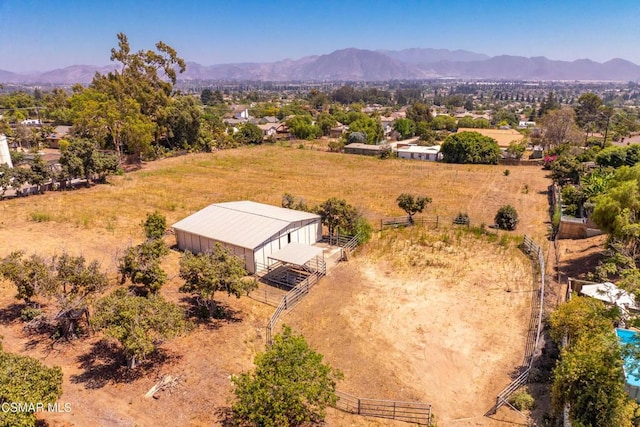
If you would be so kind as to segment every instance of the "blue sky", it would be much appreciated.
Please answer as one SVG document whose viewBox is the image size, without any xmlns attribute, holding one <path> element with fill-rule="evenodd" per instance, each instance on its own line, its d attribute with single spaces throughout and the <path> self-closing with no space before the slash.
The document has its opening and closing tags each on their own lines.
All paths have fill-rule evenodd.
<svg viewBox="0 0 640 427">
<path fill-rule="evenodd" d="M 326 53 L 349 47 L 368 49 L 402 49 L 414 47 L 461 49 L 492 55 L 546 56 L 551 59 L 571 60 L 588 58 L 601 62 L 617 57 L 640 63 L 640 0 L 595 1 L 587 0 L 524 1 L 480 0 L 472 1 L 408 0 L 384 1 L 376 0 L 256 1 L 252 0 L 152 1 L 147 0 L 127 1 L 58 0 L 54 1 L 0 0 L 0 69 L 12 71 L 47 70 L 76 64 L 109 65 L 110 49 L 117 44 L 116 33 L 125 32 L 134 50 L 152 48 L 159 39 L 174 47 L 185 60 L 207 65 L 235 62 L 267 62 Z"/>
</svg>

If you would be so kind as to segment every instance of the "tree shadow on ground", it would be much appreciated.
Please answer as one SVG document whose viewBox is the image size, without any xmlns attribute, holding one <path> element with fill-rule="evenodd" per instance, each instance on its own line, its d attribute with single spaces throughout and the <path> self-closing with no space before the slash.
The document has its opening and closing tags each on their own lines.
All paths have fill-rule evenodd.
<svg viewBox="0 0 640 427">
<path fill-rule="evenodd" d="M 6 307 L 0 308 L 0 323 L 5 324 L 9 324 L 21 319 L 21 313 L 23 309 L 27 307 L 24 303 L 12 303 Z"/>
<path fill-rule="evenodd" d="M 186 311 L 187 317 L 199 325 L 203 325 L 210 329 L 215 330 L 220 328 L 225 324 L 234 323 L 238 323 L 242 321 L 241 312 L 229 306 L 228 304 L 216 301 L 213 313 L 209 313 L 209 311 L 199 298 L 194 296 L 184 296 L 179 300 L 183 303 L 187 305 Z"/>
<path fill-rule="evenodd" d="M 565 260 L 561 260 L 560 265 L 560 271 L 563 279 L 567 278 L 586 279 L 586 273 L 595 271 L 596 267 L 600 265 L 607 255 L 599 247 L 595 252 L 593 246 L 580 251 L 580 255 Z"/>
<path fill-rule="evenodd" d="M 116 343 L 103 339 L 94 344 L 89 352 L 81 355 L 77 358 L 83 373 L 69 377 L 73 384 L 84 384 L 85 389 L 99 389 L 110 383 L 130 383 L 147 376 L 160 366 L 177 360 L 179 356 L 171 354 L 165 350 L 158 349 L 144 359 L 139 361 L 137 366 L 133 369 L 127 369 L 126 364 L 126 359 L 122 350 Z"/>
<path fill-rule="evenodd" d="M 237 421 L 234 417 L 231 407 L 218 407 L 214 409 L 214 413 L 218 421 L 222 427 L 230 427 L 238 425 Z"/>
</svg>

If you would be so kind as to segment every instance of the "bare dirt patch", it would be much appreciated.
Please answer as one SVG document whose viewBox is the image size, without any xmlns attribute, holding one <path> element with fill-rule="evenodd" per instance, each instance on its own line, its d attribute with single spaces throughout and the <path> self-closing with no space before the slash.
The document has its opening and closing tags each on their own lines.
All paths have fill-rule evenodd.
<svg viewBox="0 0 640 427">
<path fill-rule="evenodd" d="M 512 246 L 506 248 L 464 235 L 447 243 L 442 242 L 442 232 L 414 229 L 394 235 L 386 233 L 363 254 L 348 264 L 341 265 L 293 311 L 283 320 L 302 333 L 327 359 L 346 374 L 341 390 L 363 397 L 402 400 L 414 400 L 432 403 L 439 425 L 500 425 L 500 421 L 482 416 L 495 402 L 495 395 L 510 382 L 514 368 L 522 363 L 530 309 L 532 282 L 530 261 Z"/>
</svg>

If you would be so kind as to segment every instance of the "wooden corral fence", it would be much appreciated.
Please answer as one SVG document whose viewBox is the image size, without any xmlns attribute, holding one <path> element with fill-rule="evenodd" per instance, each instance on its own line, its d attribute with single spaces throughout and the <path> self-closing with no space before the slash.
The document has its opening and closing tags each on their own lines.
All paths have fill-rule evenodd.
<svg viewBox="0 0 640 427">
<path fill-rule="evenodd" d="M 336 391 L 338 398 L 335 408 L 342 411 L 358 415 L 392 419 L 430 427 L 432 418 L 431 405 L 426 403 L 385 400 L 377 400 L 357 397 L 340 391 Z M 326 265 L 324 268 L 309 275 L 306 279 L 295 286 L 281 298 L 266 327 L 266 344 L 270 347 L 273 343 L 273 335 L 281 315 L 287 310 L 291 310 L 303 299 L 326 272 Z M 359 236 L 334 236 L 333 241 L 341 247 L 343 259 L 346 253 L 350 254 L 358 246 Z"/>
<path fill-rule="evenodd" d="M 357 397 L 340 391 L 336 391 L 338 398 L 335 408 L 345 412 L 365 416 L 384 418 L 407 422 L 425 426 L 430 426 L 432 417 L 430 404 L 419 402 L 414 402 L 383 400 L 377 400 Z"/>
<path fill-rule="evenodd" d="M 536 265 L 540 279 L 533 282 L 540 285 L 532 294 L 532 309 L 523 362 L 520 375 L 498 394 L 495 405 L 484 416 L 489 416 L 495 414 L 499 408 L 505 404 L 511 406 L 508 401 L 509 397 L 517 390 L 528 382 L 529 374 L 533 364 L 535 351 L 538 347 L 541 331 L 545 284 L 545 266 L 544 255 L 541 247 L 529 237 L 525 235 L 522 247 L 524 252 L 528 254 L 533 260 Z"/>
<path fill-rule="evenodd" d="M 380 229 L 392 227 L 406 227 L 414 225 L 432 225 L 437 229 L 440 221 L 439 215 L 432 218 L 422 217 L 414 217 L 412 221 L 408 216 L 403 216 L 401 217 L 392 217 L 382 218 L 380 221 Z"/>
</svg>

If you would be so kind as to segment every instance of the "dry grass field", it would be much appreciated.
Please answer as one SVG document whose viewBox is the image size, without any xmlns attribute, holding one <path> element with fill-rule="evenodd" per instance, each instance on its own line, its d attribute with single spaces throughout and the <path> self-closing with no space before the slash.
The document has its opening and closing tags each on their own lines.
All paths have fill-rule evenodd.
<svg viewBox="0 0 640 427">
<path fill-rule="evenodd" d="M 403 215 L 394 200 L 402 192 L 427 195 L 433 199 L 426 215 L 440 215 L 443 226 L 435 231 L 422 229 L 379 232 L 354 260 L 340 266 L 316 287 L 310 296 L 286 320 L 346 374 L 341 390 L 374 398 L 415 399 L 432 402 L 440 425 L 503 425 L 482 417 L 500 389 L 508 383 L 510 370 L 521 362 L 527 323 L 531 281 L 527 261 L 507 239 L 503 246 L 447 229 L 453 215 L 466 211 L 475 225 L 490 224 L 499 206 L 512 203 L 522 218 L 517 234 L 528 233 L 541 242 L 547 231 L 546 177 L 538 167 L 452 165 L 402 160 L 385 160 L 288 147 L 262 146 L 206 154 L 190 155 L 144 164 L 141 170 L 110 178 L 109 185 L 0 202 L 0 257 L 16 249 L 48 255 L 65 251 L 98 260 L 114 274 L 117 252 L 142 240 L 141 224 L 147 213 L 158 210 L 172 223 L 211 203 L 245 199 L 279 205 L 284 191 L 304 198 L 310 206 L 335 195 L 358 207 L 375 226 L 381 217 Z M 6 283 L 0 283 L 0 330 L 6 350 L 34 355 L 48 364 L 62 365 L 65 376 L 63 401 L 72 403 L 73 413 L 46 416 L 52 425 L 216 425 L 216 408 L 227 404 L 231 391 L 229 375 L 250 369 L 254 353 L 263 349 L 265 325 L 273 309 L 252 300 L 229 298 L 222 294 L 216 299 L 228 306 L 233 318 L 198 326 L 189 335 L 164 344 L 159 363 L 149 365 L 135 378 L 122 371 L 118 354 L 97 335 L 65 345 L 25 334 L 16 313 L 14 290 Z M 161 374 L 183 374 L 183 382 L 172 394 L 162 393 L 157 401 L 142 398 Z M 173 251 L 164 264 L 172 280 L 161 290 L 168 299 L 183 303 L 176 274 L 179 254 Z M 390 425 L 389 421 L 364 419 L 329 411 L 328 425 Z M 512 424 L 523 420 L 501 411 L 498 415 Z"/>
</svg>

